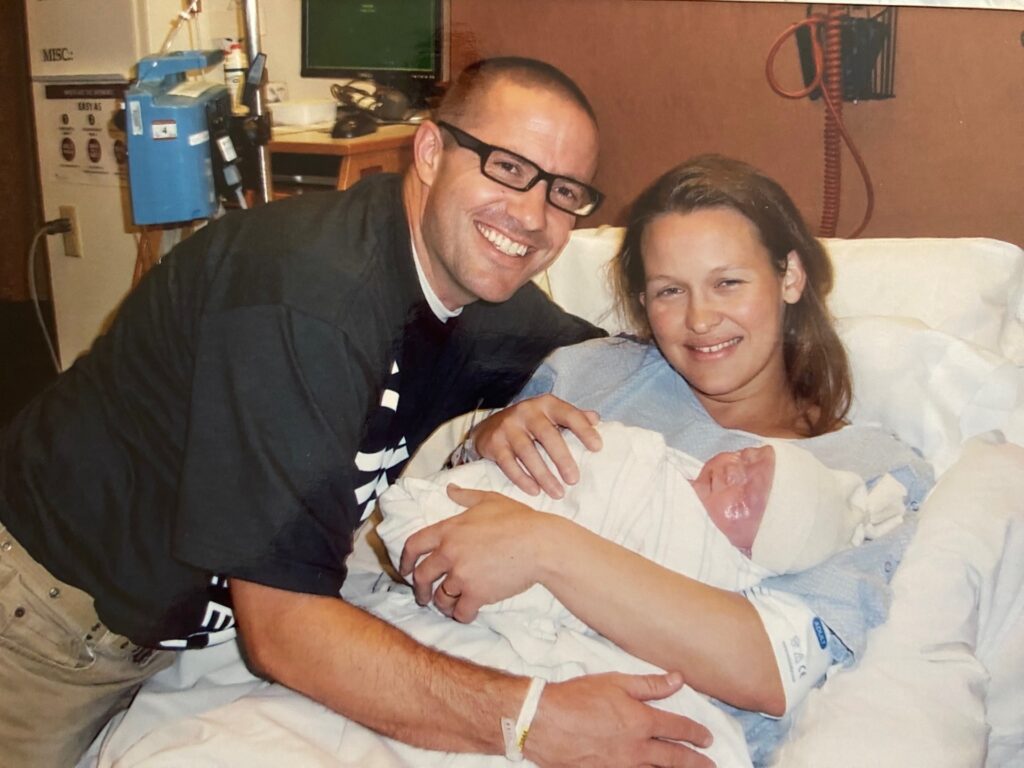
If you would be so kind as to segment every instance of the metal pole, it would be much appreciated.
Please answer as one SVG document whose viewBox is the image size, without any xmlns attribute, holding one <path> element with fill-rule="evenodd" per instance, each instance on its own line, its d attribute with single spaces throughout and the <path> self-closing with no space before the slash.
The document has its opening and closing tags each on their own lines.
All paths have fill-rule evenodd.
<svg viewBox="0 0 1024 768">
<path fill-rule="evenodd" d="M 259 37 L 259 21 L 258 0 L 244 0 L 243 9 L 243 15 L 245 30 L 245 39 L 247 56 L 250 66 L 260 52 Z M 257 143 L 257 163 L 259 191 L 263 203 L 270 202 L 271 198 L 269 163 L 269 154 L 264 143 Z M 256 91 L 253 102 L 251 116 L 258 121 L 263 120 L 264 110 L 262 84 Z"/>
</svg>

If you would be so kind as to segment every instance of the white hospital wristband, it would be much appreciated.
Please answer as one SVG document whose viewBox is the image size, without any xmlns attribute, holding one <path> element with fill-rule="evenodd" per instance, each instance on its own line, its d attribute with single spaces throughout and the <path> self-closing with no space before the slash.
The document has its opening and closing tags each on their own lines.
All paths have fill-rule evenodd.
<svg viewBox="0 0 1024 768">
<path fill-rule="evenodd" d="M 806 697 L 807 693 L 820 682 L 833 662 L 828 631 L 823 622 L 801 599 L 787 593 L 772 591 L 761 586 L 742 591 L 758 613 L 770 641 L 785 694 L 785 713 L 787 714 Z"/>
<path fill-rule="evenodd" d="M 450 456 L 446 464 L 449 468 L 479 460 L 483 457 L 476 451 L 472 432 L 470 431 L 459 445 L 455 449 Z"/>
<path fill-rule="evenodd" d="M 546 682 L 544 679 L 533 677 L 517 719 L 514 722 L 511 718 L 501 717 L 501 726 L 505 749 L 505 756 L 510 761 L 519 762 L 524 760 L 523 749 Z"/>
</svg>

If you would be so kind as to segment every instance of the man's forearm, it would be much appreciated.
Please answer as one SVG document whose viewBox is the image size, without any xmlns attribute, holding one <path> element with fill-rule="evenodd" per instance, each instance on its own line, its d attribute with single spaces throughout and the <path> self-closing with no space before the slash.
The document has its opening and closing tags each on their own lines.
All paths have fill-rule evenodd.
<svg viewBox="0 0 1024 768">
<path fill-rule="evenodd" d="M 403 742 L 436 750 L 498 754 L 506 752 L 499 719 L 518 716 L 530 681 L 444 655 L 419 644 L 394 627 L 336 598 L 297 594 L 232 579 L 235 614 L 250 663 L 263 674 L 301 692 L 357 722 Z M 653 708 L 645 702 L 674 694 L 682 686 L 682 677 L 662 675 L 587 675 L 545 687 L 525 748 L 528 758 L 547 768 L 619 768 L 654 764 L 706 768 L 712 764 L 706 757 L 690 749 L 689 744 L 708 745 L 711 739 L 706 729 L 689 719 Z"/>
<path fill-rule="evenodd" d="M 499 717 L 515 717 L 526 693 L 529 681 L 460 660 L 421 645 L 394 627 L 340 599 L 292 593 L 237 580 L 231 583 L 238 621 L 249 662 L 261 674 L 298 691 L 361 724 L 400 741 L 436 750 L 504 754 Z"/>
</svg>

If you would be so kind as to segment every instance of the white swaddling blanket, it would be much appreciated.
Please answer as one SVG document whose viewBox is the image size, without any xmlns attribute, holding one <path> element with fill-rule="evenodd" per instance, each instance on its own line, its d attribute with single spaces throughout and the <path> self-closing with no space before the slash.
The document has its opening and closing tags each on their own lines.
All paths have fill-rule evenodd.
<svg viewBox="0 0 1024 768">
<path fill-rule="evenodd" d="M 578 483 L 568 487 L 562 500 L 543 495 L 531 496 L 518 489 L 492 461 L 478 461 L 433 474 L 425 478 L 401 478 L 379 499 L 383 519 L 376 529 L 397 569 L 406 539 L 419 530 L 464 511 L 446 495 L 447 484 L 501 493 L 540 511 L 558 514 L 663 566 L 712 586 L 739 592 L 773 574 L 739 552 L 710 518 L 689 481 L 698 475 L 702 462 L 667 446 L 661 434 L 615 422 L 603 422 L 596 426 L 604 441 L 601 451 L 589 452 L 570 431 L 563 434 L 580 471 Z M 564 626 L 582 632 L 592 631 L 538 583 L 522 593 L 481 608 L 479 620 L 509 638 L 529 663 L 534 655 L 547 653 L 546 643 Z"/>
</svg>

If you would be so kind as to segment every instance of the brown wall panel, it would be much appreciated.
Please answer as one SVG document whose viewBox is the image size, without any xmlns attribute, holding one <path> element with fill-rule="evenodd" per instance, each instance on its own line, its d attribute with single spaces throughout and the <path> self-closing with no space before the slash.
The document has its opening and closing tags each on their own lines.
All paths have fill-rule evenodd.
<svg viewBox="0 0 1024 768">
<path fill-rule="evenodd" d="M 804 4 L 651 0 L 452 0 L 454 70 L 478 56 L 517 54 L 544 58 L 569 72 L 591 97 L 602 126 L 603 154 L 597 183 L 610 194 L 606 207 L 589 223 L 618 223 L 629 200 L 659 172 L 695 153 L 715 151 L 743 158 L 779 178 L 811 221 L 817 223 L 821 207 L 823 107 L 819 101 L 783 99 L 771 90 L 764 75 L 766 54 L 787 25 L 804 17 Z M 898 13 L 894 99 L 843 105 L 847 128 L 866 160 L 875 185 L 875 213 L 864 236 L 991 236 L 1024 245 L 1024 48 L 1021 44 L 1024 14 L 1008 11 L 900 7 Z M 860 221 L 865 205 L 863 186 L 853 160 L 844 148 L 842 208 L 838 234 L 850 233 Z M 795 44 L 789 41 L 777 57 L 776 72 L 785 87 L 801 85 Z"/>
<path fill-rule="evenodd" d="M 23 301 L 29 299 L 26 263 L 28 250 L 36 227 L 41 224 L 41 207 L 36 167 L 26 42 L 25 8 L 22 2 L 14 2 L 4 10 L 4 21 L 0 25 L 0 117 L 0 301 Z M 45 274 L 45 243 L 41 243 L 37 257 L 38 273 L 37 287 L 40 295 L 48 296 L 49 289 Z"/>
</svg>

